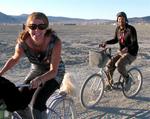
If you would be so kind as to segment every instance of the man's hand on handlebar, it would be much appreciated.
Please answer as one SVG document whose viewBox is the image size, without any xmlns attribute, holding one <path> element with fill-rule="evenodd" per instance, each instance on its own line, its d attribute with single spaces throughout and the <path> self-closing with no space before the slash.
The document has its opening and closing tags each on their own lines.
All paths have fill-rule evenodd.
<svg viewBox="0 0 150 119">
<path fill-rule="evenodd" d="M 102 43 L 101 44 L 100 42 L 99 47 L 105 48 L 106 47 L 106 43 L 104 42 Z"/>
</svg>

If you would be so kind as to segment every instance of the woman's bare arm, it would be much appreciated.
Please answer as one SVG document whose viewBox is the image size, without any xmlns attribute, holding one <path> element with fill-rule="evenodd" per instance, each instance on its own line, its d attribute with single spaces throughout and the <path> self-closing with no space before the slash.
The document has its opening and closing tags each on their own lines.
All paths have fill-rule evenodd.
<svg viewBox="0 0 150 119">
<path fill-rule="evenodd" d="M 19 48 L 19 44 L 17 44 L 15 48 L 15 52 L 13 56 L 7 60 L 7 61 L 3 67 L 0 71 L 0 76 L 1 76 L 10 69 L 16 64 L 17 64 L 19 60 L 23 53 L 23 50 L 20 46 Z"/>
</svg>

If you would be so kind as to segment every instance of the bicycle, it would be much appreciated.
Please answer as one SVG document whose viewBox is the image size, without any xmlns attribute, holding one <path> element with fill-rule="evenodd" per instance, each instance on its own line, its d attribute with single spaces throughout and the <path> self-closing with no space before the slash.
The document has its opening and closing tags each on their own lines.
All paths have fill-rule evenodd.
<svg viewBox="0 0 150 119">
<path fill-rule="evenodd" d="M 111 53 L 111 48 L 105 48 L 101 51 L 89 51 L 89 61 L 90 65 L 98 66 L 100 69 L 98 73 L 95 73 L 88 77 L 84 82 L 81 88 L 80 93 L 80 101 L 83 107 L 86 108 L 91 108 L 95 106 L 101 99 L 104 93 L 105 83 L 105 82 L 109 84 L 112 90 L 114 89 L 117 90 L 122 90 L 123 94 L 126 98 L 132 98 L 136 96 L 139 92 L 141 89 L 143 81 L 143 77 L 141 71 L 136 67 L 132 67 L 128 69 L 128 73 L 132 80 L 131 84 L 131 88 L 128 90 L 126 90 L 125 85 L 125 79 L 120 75 L 117 83 L 115 84 L 117 85 L 112 84 L 108 78 L 109 75 L 110 77 L 110 74 L 106 72 L 106 65 L 107 61 L 113 57 Z"/>
<path fill-rule="evenodd" d="M 55 91 L 55 93 L 51 96 L 50 97 L 48 100 L 46 106 L 47 104 L 47 119 L 76 119 L 76 114 L 75 107 L 73 99 L 64 92 Z M 0 115 L 0 119 L 22 119 L 21 117 L 16 111 L 12 113 L 7 112 L 6 110 L 6 106 L 4 102 L 2 101 L 0 104 L 0 111 L 1 111 Z M 23 87 L 29 87 L 32 85 L 26 84 L 20 84 L 16 87 L 20 88 Z"/>
</svg>

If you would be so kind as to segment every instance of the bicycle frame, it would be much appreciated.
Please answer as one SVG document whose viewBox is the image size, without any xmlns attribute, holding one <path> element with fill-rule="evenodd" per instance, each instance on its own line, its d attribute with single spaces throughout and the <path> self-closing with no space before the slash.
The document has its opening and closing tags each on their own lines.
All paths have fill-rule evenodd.
<svg viewBox="0 0 150 119">
<path fill-rule="evenodd" d="M 115 83 L 111 84 L 109 81 L 110 78 L 111 81 L 112 77 L 108 78 L 109 75 L 111 76 L 109 73 L 108 75 L 106 69 L 106 65 L 103 67 L 99 67 L 99 71 L 98 72 L 91 75 L 86 79 L 81 87 L 80 95 L 80 99 L 81 103 L 84 108 L 90 108 L 96 105 L 101 99 L 105 90 L 105 83 L 107 82 L 103 80 L 107 80 L 108 84 L 113 88 L 111 89 L 118 89 L 122 91 L 124 96 L 128 98 L 131 98 L 137 95 L 140 90 L 142 85 L 143 79 L 141 71 L 137 68 L 133 67 L 129 68 L 127 71 L 129 75 L 130 78 L 131 76 L 130 82 L 131 80 L 131 85 L 129 89 L 130 90 L 126 90 L 125 80 L 123 76 L 119 74 L 118 82 L 117 87 L 113 84 Z M 110 60 L 112 58 L 111 54 L 110 56 Z M 120 86 L 122 87 L 119 87 Z"/>
</svg>

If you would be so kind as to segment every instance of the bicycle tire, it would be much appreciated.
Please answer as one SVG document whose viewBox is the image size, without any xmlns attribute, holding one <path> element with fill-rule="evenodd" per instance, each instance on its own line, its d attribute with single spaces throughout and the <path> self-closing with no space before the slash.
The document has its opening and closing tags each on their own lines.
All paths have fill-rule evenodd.
<svg viewBox="0 0 150 119">
<path fill-rule="evenodd" d="M 47 107 L 55 111 L 59 116 L 59 118 L 57 119 L 76 119 L 76 112 L 74 103 L 72 98 L 71 98 L 67 96 L 62 98 L 61 98 L 55 101 L 55 103 L 49 107 L 49 106 Z M 51 117 L 52 116 L 48 114 L 49 117 Z M 50 119 L 52 118 L 48 118 Z"/>
<path fill-rule="evenodd" d="M 122 90 L 125 97 L 129 98 L 133 98 L 134 97 L 138 94 L 141 89 L 143 82 L 143 77 L 141 72 L 138 68 L 134 67 L 128 70 L 128 72 L 129 76 L 132 78 L 131 87 L 127 92 L 124 85 L 125 83 L 121 86 L 123 86 Z"/>
<path fill-rule="evenodd" d="M 87 108 L 91 108 L 95 106 L 100 100 L 101 99 L 104 92 L 104 80 L 102 79 L 100 74 L 94 74 L 92 75 L 88 78 L 86 79 L 81 88 L 80 95 L 80 100 L 83 107 L 89 109 Z"/>
</svg>

